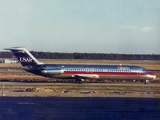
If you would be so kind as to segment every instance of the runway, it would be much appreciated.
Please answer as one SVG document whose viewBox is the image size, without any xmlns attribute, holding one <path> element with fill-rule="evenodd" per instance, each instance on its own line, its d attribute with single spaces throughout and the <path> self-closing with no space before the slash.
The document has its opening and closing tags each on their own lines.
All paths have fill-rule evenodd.
<svg viewBox="0 0 160 120">
<path fill-rule="evenodd" d="M 125 120 L 123 119 L 143 120 L 147 119 L 148 120 L 159 120 L 160 118 L 160 99 L 156 98 L 111 98 L 103 97 L 105 98 L 95 97 L 91 98 L 91 97 L 87 98 L 87 97 L 83 98 L 67 97 L 0 97 L 0 119 L 3 120 L 11 120 L 9 119 L 16 120 L 63 120 L 82 120 L 86 119 L 91 120 L 107 120 L 105 119 L 114 120 Z"/>
<path fill-rule="evenodd" d="M 113 86 L 111 85 L 118 86 L 160 86 L 160 84 L 158 83 L 151 83 L 147 85 L 146 85 L 143 83 L 124 83 L 126 82 L 122 83 L 124 82 L 110 83 L 85 83 L 81 84 L 72 82 L 74 83 L 67 82 L 69 83 L 63 82 L 65 83 L 61 82 L 63 83 L 53 82 L 0 82 L 0 85 L 32 85 L 30 86 L 34 85 L 41 86 L 56 85 L 65 85 L 63 86 L 67 85 L 65 86 L 71 85 L 75 86 L 79 85 L 82 86 L 86 85 L 93 86 L 99 85 L 104 86 Z"/>
</svg>

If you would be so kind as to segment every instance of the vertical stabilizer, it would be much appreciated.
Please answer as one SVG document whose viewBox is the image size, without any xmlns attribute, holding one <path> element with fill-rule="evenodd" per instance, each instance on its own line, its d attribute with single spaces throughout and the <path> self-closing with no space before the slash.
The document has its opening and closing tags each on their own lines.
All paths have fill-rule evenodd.
<svg viewBox="0 0 160 120">
<path fill-rule="evenodd" d="M 13 52 L 13 53 L 22 65 L 23 66 L 34 66 L 39 64 L 43 64 L 37 60 L 26 48 L 20 47 L 11 47 L 13 48 L 8 48 L 4 50 L 9 50 Z"/>
</svg>

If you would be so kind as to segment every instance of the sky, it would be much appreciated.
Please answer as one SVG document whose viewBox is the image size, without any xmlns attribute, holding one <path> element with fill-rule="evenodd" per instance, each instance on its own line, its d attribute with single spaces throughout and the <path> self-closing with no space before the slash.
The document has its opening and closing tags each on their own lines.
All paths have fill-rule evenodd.
<svg viewBox="0 0 160 120">
<path fill-rule="evenodd" d="M 160 0 L 0 0 L 0 50 L 3 50 L 4 48 L 22 46 L 26 48 L 31 51 L 59 52 L 67 52 L 71 53 L 75 52 L 84 53 L 112 53 L 135 54 L 160 54 Z"/>
</svg>

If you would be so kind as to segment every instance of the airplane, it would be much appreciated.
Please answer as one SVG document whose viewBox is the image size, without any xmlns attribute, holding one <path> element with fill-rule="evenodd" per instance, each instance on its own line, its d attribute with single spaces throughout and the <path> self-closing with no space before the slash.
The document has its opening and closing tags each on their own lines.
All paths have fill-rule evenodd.
<svg viewBox="0 0 160 120">
<path fill-rule="evenodd" d="M 149 71 L 143 67 L 139 66 L 131 65 L 109 65 L 89 64 L 46 64 L 39 61 L 25 48 L 23 47 L 10 47 L 12 48 L 7 48 L 4 50 L 9 50 L 13 52 L 13 53 L 17 58 L 21 64 L 23 69 L 28 72 L 38 75 L 46 77 L 54 78 L 59 79 L 74 79 L 76 83 L 81 83 L 86 79 L 87 79 L 94 80 L 92 79 L 101 80 L 144 80 L 144 81 L 146 84 L 151 80 L 155 79 L 156 77 L 155 73 Z"/>
</svg>

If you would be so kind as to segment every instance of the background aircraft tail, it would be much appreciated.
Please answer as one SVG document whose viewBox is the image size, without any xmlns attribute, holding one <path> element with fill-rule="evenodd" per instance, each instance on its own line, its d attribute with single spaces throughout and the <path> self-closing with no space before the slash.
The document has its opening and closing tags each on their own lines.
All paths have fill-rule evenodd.
<svg viewBox="0 0 160 120">
<path fill-rule="evenodd" d="M 11 47 L 13 48 L 8 48 L 4 50 L 9 50 L 13 52 L 13 53 L 22 65 L 23 66 L 34 66 L 39 64 L 43 64 L 37 60 L 26 48 L 20 47 Z"/>
</svg>

